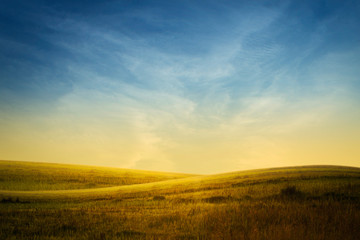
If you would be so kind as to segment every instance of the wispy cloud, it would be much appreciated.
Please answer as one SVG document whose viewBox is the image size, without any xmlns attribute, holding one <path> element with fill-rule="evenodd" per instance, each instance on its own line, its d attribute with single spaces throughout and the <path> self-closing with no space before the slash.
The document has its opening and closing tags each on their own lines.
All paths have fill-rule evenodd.
<svg viewBox="0 0 360 240">
<path fill-rule="evenodd" d="M 13 145 L 6 143 L 9 148 L 20 141 L 23 148 L 33 136 L 38 150 L 42 143 L 57 153 L 66 152 L 66 159 L 74 156 L 84 163 L 88 162 L 127 167 L 200 172 L 226 171 L 237 168 L 277 165 L 284 165 L 294 146 L 286 142 L 292 135 L 322 126 L 338 126 L 331 120 L 343 108 L 355 109 L 358 105 L 359 73 L 357 65 L 359 61 L 358 46 L 351 31 L 358 21 L 353 8 L 348 15 L 340 10 L 349 6 L 323 9 L 309 3 L 282 2 L 271 4 L 235 2 L 202 4 L 194 2 L 188 3 L 126 4 L 120 0 L 109 3 L 100 3 L 95 7 L 89 6 L 78 12 L 67 5 L 50 5 L 34 12 L 34 17 L 26 16 L 19 20 L 25 24 L 30 17 L 33 29 L 41 29 L 28 34 L 33 39 L 40 39 L 38 43 L 8 34 L 0 42 L 3 49 L 15 49 L 11 51 L 1 50 L 0 60 L 7 63 L 1 72 L 0 99 L 1 123 L 16 130 L 16 136 L 24 135 L 24 141 L 18 140 L 7 131 L 3 138 L 12 139 Z M 51 151 L 43 154 L 39 149 L 31 158 L 51 159 Z M 354 41 L 341 38 L 341 33 Z M 24 35 L 27 27 L 18 30 Z M 10 158 L 15 151 L 5 153 Z M 207 170 L 201 168 L 207 163 Z M 299 14 L 297 8 L 304 10 Z"/>
</svg>

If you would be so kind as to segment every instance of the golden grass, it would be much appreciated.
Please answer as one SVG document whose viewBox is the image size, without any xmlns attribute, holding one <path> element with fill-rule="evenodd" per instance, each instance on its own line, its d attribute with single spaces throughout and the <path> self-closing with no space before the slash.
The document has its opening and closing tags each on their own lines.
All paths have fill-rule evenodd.
<svg viewBox="0 0 360 240">
<path fill-rule="evenodd" d="M 161 181 L 166 180 L 194 176 L 189 174 L 171 173 L 148 171 L 114 168 L 76 165 L 62 164 L 25 162 L 15 161 L 0 161 L 0 190 L 17 190 L 22 191 L 45 190 L 83 189 L 104 187 L 137 184 Z"/>
<path fill-rule="evenodd" d="M 3 201 L 0 205 L 0 239 L 356 239 L 360 233 L 360 169 L 329 166 L 309 166 L 292 168 L 265 169 L 204 176 L 190 176 L 183 178 L 140 184 L 91 189 L 82 189 L 43 191 L 0 191 L 0 197 Z"/>
</svg>

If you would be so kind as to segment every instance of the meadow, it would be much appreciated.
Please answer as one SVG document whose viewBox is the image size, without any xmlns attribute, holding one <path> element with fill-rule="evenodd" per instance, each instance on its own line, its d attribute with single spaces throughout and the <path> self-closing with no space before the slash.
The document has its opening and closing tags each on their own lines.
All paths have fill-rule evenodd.
<svg viewBox="0 0 360 240">
<path fill-rule="evenodd" d="M 211 175 L 195 175 L 70 165 L 0 161 L 0 239 L 163 239 L 343 239 L 360 239 L 360 168 L 334 166 L 308 166 L 253 170 Z"/>
</svg>

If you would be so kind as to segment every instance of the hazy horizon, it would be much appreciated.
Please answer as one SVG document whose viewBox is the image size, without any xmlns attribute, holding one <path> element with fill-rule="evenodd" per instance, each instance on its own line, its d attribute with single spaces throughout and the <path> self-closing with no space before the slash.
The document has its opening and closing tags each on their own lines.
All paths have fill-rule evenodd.
<svg viewBox="0 0 360 240">
<path fill-rule="evenodd" d="M 336 165 L 360 167 L 360 3 L 356 1 L 203 1 L 75 1 L 12 1 L 4 0 L 0 14 L 0 159 L 9 160 L 62 163 L 173 172 L 205 174 L 274 167 L 306 165 Z"/>
</svg>

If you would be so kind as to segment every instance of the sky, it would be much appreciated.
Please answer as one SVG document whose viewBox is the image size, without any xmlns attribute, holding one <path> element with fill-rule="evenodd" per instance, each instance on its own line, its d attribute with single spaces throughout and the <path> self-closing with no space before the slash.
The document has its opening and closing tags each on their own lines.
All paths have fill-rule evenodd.
<svg viewBox="0 0 360 240">
<path fill-rule="evenodd" d="M 185 1 L 143 1 L 131 0 L 89 1 L 1 0 L 0 19 L 0 159 L 94 165 L 138 169 L 207 174 L 261 168 L 306 165 L 333 165 L 360 166 L 360 1 L 352 1 L 299 1 Z"/>
</svg>

